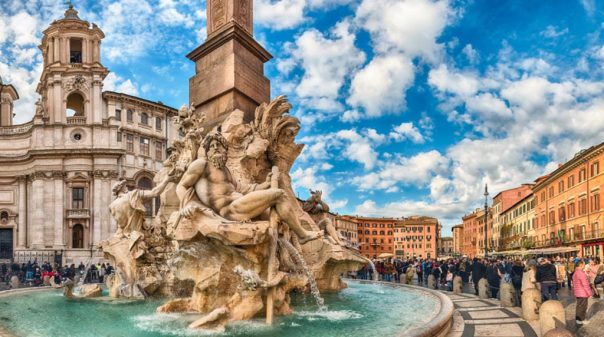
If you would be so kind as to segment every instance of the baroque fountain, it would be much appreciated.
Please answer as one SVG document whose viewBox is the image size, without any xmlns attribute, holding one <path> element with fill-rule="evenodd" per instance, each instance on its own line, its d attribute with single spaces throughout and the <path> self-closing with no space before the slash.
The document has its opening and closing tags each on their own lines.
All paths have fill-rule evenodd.
<svg viewBox="0 0 604 337">
<path fill-rule="evenodd" d="M 288 113 L 291 107 L 284 95 L 270 101 L 270 81 L 263 76 L 263 65 L 271 56 L 252 38 L 252 0 L 212 0 L 207 2 L 208 40 L 187 56 L 196 63 L 196 75 L 190 79 L 190 100 L 205 103 L 181 108 L 173 121 L 181 137 L 170 144 L 172 151 L 155 178 L 156 187 L 151 190 L 128 190 L 125 181 L 115 183 L 110 211 L 118 231 L 100 244 L 104 256 L 117 270 L 106 279 L 106 286 L 66 283 L 62 294 L 57 290 L 26 291 L 21 293 L 0 293 L 0 336 L 67 336 L 196 336 L 200 335 L 243 336 L 442 336 L 449 330 L 453 310 L 451 301 L 441 294 L 417 287 L 371 282 L 343 282 L 341 275 L 356 270 L 370 262 L 340 237 L 328 215 L 329 207 L 321 198 L 321 191 L 312 191 L 309 200 L 300 203 L 294 193 L 289 172 L 304 146 L 294 141 L 301 127 L 299 120 Z M 145 203 L 155 198 L 160 198 L 160 210 L 151 222 L 145 220 Z"/>
</svg>

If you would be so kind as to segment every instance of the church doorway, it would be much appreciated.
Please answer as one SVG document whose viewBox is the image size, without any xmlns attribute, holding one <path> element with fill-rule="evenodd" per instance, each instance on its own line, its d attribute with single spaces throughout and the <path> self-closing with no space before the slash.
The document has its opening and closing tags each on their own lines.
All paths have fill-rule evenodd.
<svg viewBox="0 0 604 337">
<path fill-rule="evenodd" d="M 11 228 L 9 229 L 0 229 L 0 259 L 13 259 L 13 229 Z"/>
</svg>

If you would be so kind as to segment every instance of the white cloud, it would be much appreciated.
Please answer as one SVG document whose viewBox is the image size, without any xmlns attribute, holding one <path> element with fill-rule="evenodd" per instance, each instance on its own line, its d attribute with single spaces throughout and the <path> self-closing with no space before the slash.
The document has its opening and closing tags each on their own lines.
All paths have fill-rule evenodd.
<svg viewBox="0 0 604 337">
<path fill-rule="evenodd" d="M 103 83 L 103 89 L 107 91 L 113 91 L 137 96 L 139 92 L 137 86 L 129 79 L 126 80 L 116 74 L 112 72 L 108 74 Z"/>
<path fill-rule="evenodd" d="M 304 20 L 304 9 L 306 5 L 306 0 L 256 0 L 254 4 L 254 14 L 255 22 L 261 25 L 269 27 L 278 30 L 292 28 L 301 24 Z"/>
<path fill-rule="evenodd" d="M 327 37 L 315 29 L 307 30 L 297 39 L 291 53 L 291 58 L 303 69 L 304 74 L 296 89 L 296 93 L 305 107 L 326 111 L 337 111 L 343 109 L 338 100 L 340 91 L 348 75 L 365 61 L 365 54 L 354 46 L 355 36 L 350 30 L 350 25 L 346 22 L 341 22 L 331 31 L 331 37 Z"/>
<path fill-rule="evenodd" d="M 447 1 L 415 0 L 363 0 L 356 11 L 356 19 L 361 27 L 370 33 L 375 50 L 379 53 L 402 52 L 411 58 L 421 57 L 431 61 L 436 61 L 442 47 L 435 39 L 442 33 L 452 14 Z"/>
<path fill-rule="evenodd" d="M 596 4 L 595 0 L 581 0 L 581 3 L 586 12 L 589 16 L 593 16 L 595 14 L 596 8 Z"/>
<path fill-rule="evenodd" d="M 480 83 L 476 76 L 476 75 L 466 72 L 450 71 L 447 65 L 441 64 L 435 69 L 430 70 L 428 82 L 439 91 L 445 93 L 451 93 L 458 96 L 467 97 L 476 93 L 480 87 Z"/>
<path fill-rule="evenodd" d="M 365 175 L 355 177 L 351 180 L 361 190 L 378 190 L 397 191 L 400 185 L 409 185 L 420 186 L 428 184 L 435 174 L 446 171 L 448 164 L 448 159 L 435 150 L 426 152 L 422 152 L 410 157 L 398 157 L 393 160 L 386 162 L 377 172 L 373 172 Z"/>
<path fill-rule="evenodd" d="M 424 143 L 425 139 L 417 128 L 411 123 L 402 123 L 395 127 L 389 134 L 390 138 L 400 142 L 401 141 L 409 140 L 414 143 L 419 144 Z"/>
<path fill-rule="evenodd" d="M 304 168 L 298 168 L 291 173 L 292 181 L 292 186 L 297 193 L 304 192 L 302 193 L 307 194 L 309 189 L 322 191 L 322 199 L 327 202 L 332 212 L 336 212 L 347 205 L 348 201 L 347 199 L 343 199 L 335 200 L 331 198 L 332 188 L 332 184 L 327 183 L 326 178 L 319 174 L 320 168 L 315 166 Z"/>
<path fill-rule="evenodd" d="M 462 50 L 462 52 L 465 56 L 470 64 L 477 64 L 480 58 L 479 53 L 473 48 L 471 44 L 467 44 Z"/>
<path fill-rule="evenodd" d="M 413 83 L 415 76 L 413 64 L 408 58 L 401 54 L 392 54 L 385 56 L 377 56 L 372 59 L 370 63 L 357 73 L 355 75 L 352 81 L 350 89 L 350 97 L 346 100 L 353 108 L 362 108 L 364 112 L 364 116 L 372 118 L 378 117 L 386 113 L 397 113 L 405 109 L 406 104 L 405 97 L 405 92 Z"/>
<path fill-rule="evenodd" d="M 540 32 L 540 35 L 545 37 L 548 38 L 555 38 L 559 37 L 568 33 L 569 29 L 567 28 L 566 28 L 559 30 L 555 26 L 551 25 L 548 25 L 544 31 Z"/>
<path fill-rule="evenodd" d="M 10 22 L 9 24 L 14 36 L 14 43 L 19 46 L 39 43 L 39 38 L 36 36 L 38 31 L 38 20 L 33 16 L 25 12 L 20 12 L 10 18 Z"/>
</svg>

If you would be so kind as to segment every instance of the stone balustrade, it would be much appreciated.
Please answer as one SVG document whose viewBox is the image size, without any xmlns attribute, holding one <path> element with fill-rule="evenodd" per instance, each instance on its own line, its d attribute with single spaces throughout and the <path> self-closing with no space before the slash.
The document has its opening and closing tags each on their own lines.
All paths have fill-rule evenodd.
<svg viewBox="0 0 604 337">
<path fill-rule="evenodd" d="M 72 117 L 67 117 L 67 124 L 71 125 L 75 125 L 86 124 L 86 117 L 84 116 L 70 116 Z"/>
<path fill-rule="evenodd" d="M 66 212 L 66 217 L 70 219 L 83 218 L 88 218 L 90 217 L 90 213 L 89 209 L 67 209 Z"/>
<path fill-rule="evenodd" d="M 0 127 L 0 136 L 5 135 L 14 135 L 26 133 L 30 131 L 33 126 L 33 121 L 27 123 L 18 125 L 10 126 L 6 126 Z"/>
</svg>

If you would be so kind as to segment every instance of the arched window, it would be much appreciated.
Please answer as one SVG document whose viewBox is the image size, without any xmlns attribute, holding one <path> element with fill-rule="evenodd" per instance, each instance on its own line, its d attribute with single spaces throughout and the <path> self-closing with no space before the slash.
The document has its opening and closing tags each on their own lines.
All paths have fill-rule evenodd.
<svg viewBox="0 0 604 337">
<path fill-rule="evenodd" d="M 380 235 L 385 235 L 385 233 L 382 229 L 382 231 L 380 231 Z"/>
<path fill-rule="evenodd" d="M 138 180 L 138 189 L 145 190 L 150 190 L 153 188 L 153 184 L 151 180 L 147 177 L 143 177 Z M 153 203 L 150 199 L 150 201 L 145 202 L 144 206 L 145 208 L 145 216 L 149 217 L 153 216 Z"/>
<path fill-rule="evenodd" d="M 75 92 L 70 94 L 67 98 L 66 113 L 67 117 L 80 116 L 85 116 L 84 111 L 84 100 L 82 96 L 78 93 Z"/>
<path fill-rule="evenodd" d="M 377 231 L 375 229 L 373 232 L 372 230 L 372 235 L 377 235 Z"/>
<path fill-rule="evenodd" d="M 7 223 L 9 218 L 9 215 L 7 211 L 3 211 L 1 212 L 0 213 L 0 223 Z"/>
<path fill-rule="evenodd" d="M 82 225 L 80 224 L 75 224 L 72 229 L 72 248 L 84 248 L 84 229 Z"/>
<path fill-rule="evenodd" d="M 147 113 L 141 113 L 141 124 L 148 125 L 148 118 L 149 118 Z"/>
<path fill-rule="evenodd" d="M 365 234 L 368 235 L 370 234 L 370 231 L 369 230 L 365 230 Z"/>
</svg>

